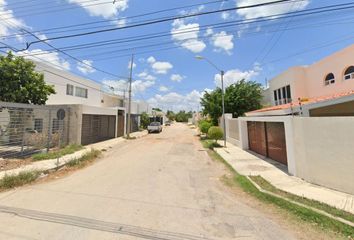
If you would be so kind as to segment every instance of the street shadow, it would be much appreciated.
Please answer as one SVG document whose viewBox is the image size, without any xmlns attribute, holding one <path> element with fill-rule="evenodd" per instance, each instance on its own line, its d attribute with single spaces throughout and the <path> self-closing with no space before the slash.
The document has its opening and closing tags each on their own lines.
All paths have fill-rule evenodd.
<svg viewBox="0 0 354 240">
<path fill-rule="evenodd" d="M 251 154 L 272 165 L 280 170 L 286 174 L 289 175 L 288 168 L 287 166 L 283 164 L 271 159 L 257 153 L 253 151 L 249 150 L 244 150 L 247 152 L 250 154 Z"/>
<path fill-rule="evenodd" d="M 54 223 L 73 226 L 89 229 L 126 235 L 137 237 L 145 239 L 162 240 L 183 240 L 181 239 L 190 240 L 212 240 L 209 238 L 182 233 L 179 233 L 164 231 L 150 229 L 137 226 L 129 225 L 125 224 L 102 221 L 94 219 L 80 217 L 68 215 L 31 210 L 4 206 L 0 206 L 0 212 L 5 213 L 12 214 L 24 218 L 41 221 Z"/>
</svg>

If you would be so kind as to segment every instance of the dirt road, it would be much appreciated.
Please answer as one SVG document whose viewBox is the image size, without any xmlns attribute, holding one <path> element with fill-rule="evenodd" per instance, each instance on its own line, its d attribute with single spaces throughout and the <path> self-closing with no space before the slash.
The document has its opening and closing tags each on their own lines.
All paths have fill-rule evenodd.
<svg viewBox="0 0 354 240">
<path fill-rule="evenodd" d="M 188 239 L 192 240 L 207 239 L 267 239 L 272 240 L 295 239 L 291 234 L 272 221 L 267 216 L 243 203 L 222 184 L 218 178 L 225 173 L 223 167 L 209 158 L 190 128 L 181 124 L 165 128 L 161 134 L 153 134 L 117 147 L 105 153 L 104 158 L 86 168 L 54 181 L 29 186 L 0 194 L 0 239 L 86 239 L 160 239 L 177 240 Z"/>
</svg>

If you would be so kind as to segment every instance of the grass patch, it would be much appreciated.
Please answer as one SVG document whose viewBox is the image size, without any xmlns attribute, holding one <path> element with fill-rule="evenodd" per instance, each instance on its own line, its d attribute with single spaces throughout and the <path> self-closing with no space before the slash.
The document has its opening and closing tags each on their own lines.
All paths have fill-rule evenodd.
<svg viewBox="0 0 354 240">
<path fill-rule="evenodd" d="M 20 172 L 19 174 L 15 175 L 5 175 L 0 181 L 0 189 L 3 190 L 21 186 L 32 182 L 36 180 L 39 177 L 40 173 L 41 172 L 35 171 L 29 171 L 27 172 Z"/>
<path fill-rule="evenodd" d="M 70 161 L 66 164 L 69 167 L 82 167 L 96 159 L 96 158 L 100 156 L 101 152 L 102 151 L 92 149 L 91 151 L 85 154 L 81 157 L 77 159 L 74 159 Z"/>
<path fill-rule="evenodd" d="M 201 141 L 204 148 L 207 148 L 213 150 L 215 148 L 223 147 L 221 145 L 213 140 L 205 138 L 204 137 Z"/>
<path fill-rule="evenodd" d="M 278 189 L 271 184 L 263 178 L 260 176 L 251 176 L 250 178 L 254 181 L 262 188 L 265 190 L 269 191 L 292 200 L 306 205 L 317 209 L 322 210 L 334 216 L 336 216 L 352 222 L 354 222 L 354 215 L 350 213 L 344 211 L 340 209 L 335 208 L 324 203 L 298 196 Z"/>
<path fill-rule="evenodd" d="M 322 230 L 329 231 L 339 234 L 344 238 L 350 239 L 354 239 L 354 228 L 350 226 L 313 211 L 304 207 L 299 206 L 283 199 L 261 192 L 253 185 L 251 181 L 244 176 L 239 174 L 233 169 L 231 165 L 226 162 L 219 154 L 214 151 L 209 149 L 208 152 L 209 156 L 214 160 L 220 162 L 224 164 L 231 174 L 231 176 L 225 176 L 221 179 L 227 186 L 232 187 L 240 187 L 244 191 L 254 197 L 265 203 L 274 205 L 280 208 L 289 212 L 296 217 L 301 220 L 310 224 L 318 227 Z M 202 143 L 205 148 L 208 148 L 208 143 L 204 143 L 202 139 Z M 349 220 L 350 218 L 347 215 L 345 219 Z M 340 216 L 344 218 L 345 214 Z"/>
<path fill-rule="evenodd" d="M 55 159 L 59 157 L 61 157 L 65 155 L 71 154 L 83 148 L 83 146 L 75 144 L 71 144 L 59 150 L 46 153 L 39 153 L 32 156 L 33 161 L 38 161 L 51 159 Z"/>
</svg>

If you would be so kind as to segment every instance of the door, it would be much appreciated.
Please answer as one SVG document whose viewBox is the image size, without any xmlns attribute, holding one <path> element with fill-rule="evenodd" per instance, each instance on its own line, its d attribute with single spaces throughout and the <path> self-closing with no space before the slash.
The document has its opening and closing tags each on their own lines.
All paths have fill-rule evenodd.
<svg viewBox="0 0 354 240">
<path fill-rule="evenodd" d="M 124 111 L 120 110 L 118 112 L 118 116 L 117 131 L 117 137 L 120 137 L 124 135 L 124 123 L 125 125 L 124 121 L 125 121 L 124 115 Z"/>
<path fill-rule="evenodd" d="M 116 125 L 116 118 L 115 116 L 105 115 L 99 115 L 83 114 L 82 121 L 82 123 L 81 144 L 84 145 L 90 144 L 106 140 L 111 139 L 115 137 Z"/>
<path fill-rule="evenodd" d="M 266 139 L 264 122 L 247 122 L 248 127 L 249 145 L 249 149 L 255 152 L 264 156 L 267 156 Z"/>
<path fill-rule="evenodd" d="M 267 139 L 268 157 L 283 164 L 287 165 L 287 156 L 286 145 L 285 130 L 284 123 L 280 122 L 266 122 Z"/>
</svg>

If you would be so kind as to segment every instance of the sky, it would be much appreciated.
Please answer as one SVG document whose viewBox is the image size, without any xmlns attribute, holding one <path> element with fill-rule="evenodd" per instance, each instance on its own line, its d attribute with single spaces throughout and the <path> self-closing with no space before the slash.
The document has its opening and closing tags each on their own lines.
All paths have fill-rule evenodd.
<svg viewBox="0 0 354 240">
<path fill-rule="evenodd" d="M 153 0 L 90 0 L 0 0 L 0 42 L 9 45 L 18 50 L 17 54 L 38 61 L 43 61 L 53 66 L 93 80 L 102 83 L 105 88 L 112 86 L 115 92 L 121 94 L 127 87 L 127 80 L 129 76 L 131 56 L 134 53 L 133 70 L 133 99 L 147 101 L 152 105 L 167 110 L 198 110 L 200 98 L 205 91 L 211 91 L 220 85 L 220 77 L 218 69 L 225 71 L 225 82 L 227 86 L 242 79 L 256 81 L 264 85 L 273 77 L 292 66 L 301 65 L 309 65 L 330 54 L 354 43 L 354 24 L 353 5 L 342 5 L 340 10 L 325 11 L 321 13 L 304 15 L 306 11 L 336 4 L 344 4 L 352 2 L 345 0 L 296 0 L 291 2 L 253 8 L 233 10 L 185 18 L 177 18 L 180 16 L 238 7 L 273 1 L 274 0 L 227 0 L 223 1 Z M 81 36 L 57 39 L 51 38 L 112 28 L 116 30 Z M 178 16 L 172 20 L 142 26 L 128 27 L 141 23 Z M 84 45 L 111 40 L 110 45 Z M 208 61 L 195 59 L 195 55 L 200 55 L 212 62 L 215 66 L 210 65 Z M 48 41 L 33 43 L 26 51 L 26 43 L 31 43 L 39 39 Z M 295 11 L 298 16 L 285 15 Z M 65 52 L 53 51 L 53 47 Z"/>
</svg>

